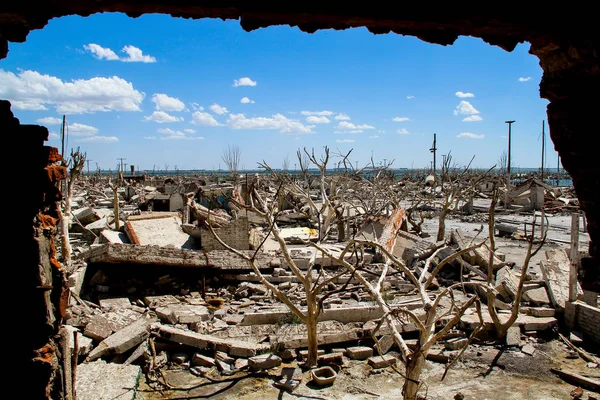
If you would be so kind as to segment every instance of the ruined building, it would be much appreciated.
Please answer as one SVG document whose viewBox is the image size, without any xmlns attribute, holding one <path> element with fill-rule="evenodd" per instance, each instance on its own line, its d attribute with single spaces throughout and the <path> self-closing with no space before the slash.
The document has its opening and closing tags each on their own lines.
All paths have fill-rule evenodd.
<svg viewBox="0 0 600 400">
<path fill-rule="evenodd" d="M 511 52 L 518 43 L 531 42 L 531 53 L 539 58 L 544 73 L 540 86 L 540 96 L 550 101 L 547 110 L 551 138 L 565 168 L 571 176 L 582 209 L 586 214 L 590 239 L 589 257 L 582 260 L 581 283 L 584 289 L 600 291 L 599 265 L 600 221 L 600 166 L 595 159 L 597 150 L 594 146 L 595 111 L 599 109 L 600 73 L 600 29 L 591 5 L 572 7 L 508 10 L 506 4 L 494 9 L 494 4 L 485 12 L 453 4 L 451 10 L 433 10 L 429 4 L 408 5 L 385 2 L 325 5 L 321 2 L 257 2 L 231 1 L 227 2 L 127 0 L 97 2 L 56 0 L 40 4 L 27 1 L 5 2 L 0 6 L 0 59 L 9 56 L 8 42 L 24 42 L 31 30 L 43 28 L 51 18 L 77 14 L 84 16 L 100 12 L 124 12 L 133 18 L 147 12 L 171 14 L 176 17 L 238 19 L 246 31 L 278 24 L 289 24 L 309 33 L 326 28 L 341 29 L 364 26 L 375 34 L 391 32 L 414 36 L 431 43 L 450 45 L 461 35 L 477 37 Z M 0 131 L 17 142 L 17 146 L 24 158 L 19 167 L 28 186 L 26 194 L 21 197 L 10 236 L 11 250 L 20 249 L 17 262 L 9 267 L 9 285 L 18 287 L 13 303 L 25 302 L 26 315 L 20 319 L 16 334 L 20 343 L 10 344 L 9 360 L 18 363 L 8 368 L 27 382 L 19 390 L 22 398 L 61 398 L 61 381 L 64 377 L 61 365 L 63 355 L 55 337 L 68 300 L 64 273 L 56 260 L 52 233 L 57 224 L 56 201 L 61 195 L 56 184 L 67 172 L 58 164 L 60 157 L 57 150 L 43 145 L 49 135 L 45 127 L 21 124 L 13 115 L 6 100 L 0 103 Z"/>
</svg>

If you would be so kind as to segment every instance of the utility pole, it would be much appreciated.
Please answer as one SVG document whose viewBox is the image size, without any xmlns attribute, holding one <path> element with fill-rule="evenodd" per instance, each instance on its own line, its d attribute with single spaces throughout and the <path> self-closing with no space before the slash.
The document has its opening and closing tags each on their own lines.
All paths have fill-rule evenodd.
<svg viewBox="0 0 600 400">
<path fill-rule="evenodd" d="M 61 146 L 62 144 L 61 151 L 61 155 L 63 158 L 63 163 L 64 161 L 65 141 L 65 133 L 66 121 L 66 117 L 67 116 L 63 115 L 63 119 L 61 129 Z"/>
<path fill-rule="evenodd" d="M 433 173 L 435 179 L 437 177 L 436 172 L 436 149 L 437 151 L 436 144 L 436 133 L 434 133 L 433 145 L 432 146 L 429 151 L 433 153 Z"/>
<path fill-rule="evenodd" d="M 556 180 L 556 184 L 557 188 L 559 186 L 560 172 L 560 156 L 561 155 L 557 154 L 557 171 Z"/>
<path fill-rule="evenodd" d="M 123 165 L 124 165 L 123 161 L 127 159 L 125 158 L 118 158 L 116 159 L 120 161 L 120 171 L 123 171 L 124 173 L 124 169 Z"/>
<path fill-rule="evenodd" d="M 544 182 L 544 165 L 545 145 L 545 131 L 544 126 L 545 128 L 545 123 L 543 119 L 542 124 L 542 150 L 541 161 L 542 159 L 541 166 L 541 181 Z"/>
<path fill-rule="evenodd" d="M 94 160 L 86 159 L 87 167 L 87 173 L 89 176 L 89 165 L 91 161 L 92 161 Z"/>
<path fill-rule="evenodd" d="M 506 121 L 504 122 L 508 124 L 508 153 L 507 168 L 507 172 L 509 181 L 510 183 L 510 177 L 511 157 L 511 129 L 512 123 L 516 122 L 513 120 L 509 120 L 511 121 Z"/>
</svg>

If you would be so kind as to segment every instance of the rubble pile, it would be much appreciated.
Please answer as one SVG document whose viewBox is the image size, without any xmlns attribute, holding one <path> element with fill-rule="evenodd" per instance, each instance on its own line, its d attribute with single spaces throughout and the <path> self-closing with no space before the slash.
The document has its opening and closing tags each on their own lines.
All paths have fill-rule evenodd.
<svg viewBox="0 0 600 400">
<path fill-rule="evenodd" d="M 299 311 L 307 310 L 307 290 L 294 268 L 310 275 L 314 282 L 328 280 L 321 303 L 317 333 L 320 366 L 332 366 L 336 372 L 349 362 L 363 362 L 375 370 L 395 365 L 403 357 L 388 325 L 379 323 L 385 313 L 354 274 L 339 274 L 341 264 L 309 244 L 316 241 L 332 255 L 358 265 L 366 278 L 375 286 L 382 271 L 387 268 L 385 258 L 376 248 L 365 247 L 361 253 L 343 253 L 349 240 L 383 242 L 387 226 L 393 225 L 394 246 L 388 250 L 418 276 L 428 278 L 437 265 L 450 258 L 430 281 L 427 292 L 432 298 L 459 282 L 479 282 L 485 287 L 491 268 L 495 307 L 501 320 L 508 319 L 518 298 L 521 267 L 483 245 L 458 257 L 452 256 L 470 247 L 475 238 L 459 229 L 452 229 L 446 241 L 435 242 L 416 231 L 410 232 L 405 217 L 400 225 L 392 222 L 394 212 L 381 198 L 409 191 L 436 193 L 436 188 L 405 180 L 369 190 L 358 180 L 345 181 L 336 192 L 333 177 L 327 193 L 334 206 L 316 220 L 312 211 L 323 201 L 317 180 L 295 183 L 310 190 L 308 198 L 294 192 L 278 193 L 276 181 L 254 175 L 249 181 L 206 184 L 209 179 L 196 176 L 177 179 L 130 180 L 118 187 L 96 178 L 76 185 L 69 235 L 75 252 L 70 281 L 71 299 L 64 322 L 78 340 L 71 342 L 80 363 L 137 365 L 151 382 L 160 383 L 160 369 L 184 370 L 197 377 L 262 372 L 294 361 L 300 366 L 307 356 L 307 327 L 273 291 L 277 288 Z M 518 316 L 505 337 L 504 345 L 533 357 L 538 342 L 555 339 L 568 301 L 569 258 L 563 249 L 547 253 L 547 262 L 540 262 L 540 272 L 526 272 Z M 427 359 L 449 364 L 468 343 L 479 347 L 495 341 L 495 326 L 488 311 L 486 291 L 474 285 L 461 296 L 479 295 L 483 318 L 483 327 L 474 306 L 465 311 L 458 324 L 435 345 Z M 422 320 L 426 317 L 418 287 L 402 270 L 390 270 L 381 285 L 381 293 L 391 310 L 409 310 Z M 278 194 L 278 212 L 274 217 L 280 227 L 278 240 L 257 210 L 247 210 L 253 192 L 266 199 Z M 550 212 L 564 212 L 578 206 L 568 189 L 548 188 L 543 194 L 543 206 Z M 399 313 L 394 322 L 410 349 L 418 348 L 419 326 Z M 293 391 L 303 379 L 302 370 L 285 368 L 275 386 Z M 537 202 L 533 181 L 509 194 L 517 206 Z M 485 224 L 489 215 L 471 209 L 458 215 Z M 454 308 L 449 299 L 441 302 L 440 315 Z M 284 242 L 289 254 L 285 254 L 280 241 Z M 474 331 L 476 335 L 472 343 L 468 339 Z M 207 228 L 212 226 L 220 240 Z M 333 221 L 325 231 L 322 225 Z"/>
</svg>

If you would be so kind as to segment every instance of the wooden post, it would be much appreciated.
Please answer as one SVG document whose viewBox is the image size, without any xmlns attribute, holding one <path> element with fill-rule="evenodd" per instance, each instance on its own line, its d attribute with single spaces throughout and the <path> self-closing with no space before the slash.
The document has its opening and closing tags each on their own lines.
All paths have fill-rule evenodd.
<svg viewBox="0 0 600 400">
<path fill-rule="evenodd" d="M 572 213 L 571 216 L 571 246 L 569 255 L 570 261 L 569 286 L 569 301 L 577 301 L 577 272 L 579 260 L 578 261 L 579 255 L 578 251 L 579 245 L 579 213 Z"/>
</svg>

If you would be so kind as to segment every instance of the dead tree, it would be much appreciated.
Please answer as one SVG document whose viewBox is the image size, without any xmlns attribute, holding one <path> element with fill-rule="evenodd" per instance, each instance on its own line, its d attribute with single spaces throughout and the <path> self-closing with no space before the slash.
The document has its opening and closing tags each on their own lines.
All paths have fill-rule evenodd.
<svg viewBox="0 0 600 400">
<path fill-rule="evenodd" d="M 533 248 L 534 242 L 536 217 L 534 212 L 533 216 L 531 236 L 527 237 L 528 245 L 526 255 L 520 270 L 520 277 L 517 286 L 514 300 L 510 310 L 510 314 L 507 319 L 501 319 L 496 309 L 496 293 L 494 289 L 494 274 L 493 261 L 494 257 L 495 243 L 494 237 L 495 231 L 495 225 L 494 214 L 496 205 L 499 197 L 498 182 L 493 182 L 492 198 L 489 210 L 488 230 L 489 232 L 490 248 L 487 272 L 487 285 L 485 286 L 486 300 L 489 314 L 494 324 L 497 340 L 504 342 L 508 330 L 518 318 L 525 280 L 527 275 L 527 270 L 532 257 L 536 255 L 545 243 L 547 233 L 543 232 L 542 240 Z"/>
<path fill-rule="evenodd" d="M 431 298 L 428 289 L 436 276 L 443 266 L 464 254 L 482 245 L 482 243 L 469 247 L 451 255 L 442 260 L 430 271 L 432 260 L 448 246 L 445 245 L 439 248 L 429 257 L 420 275 L 415 275 L 406 265 L 403 261 L 392 254 L 395 238 L 389 238 L 383 242 L 351 240 L 340 254 L 336 256 L 317 243 L 305 242 L 346 269 L 357 279 L 361 282 L 374 301 L 379 305 L 384 313 L 382 320 L 386 322 L 392 332 L 395 342 L 401 350 L 402 359 L 406 369 L 403 390 L 404 399 L 415 400 L 422 383 L 420 378 L 427 356 L 433 345 L 443 338 L 460 320 L 468 308 L 475 304 L 480 321 L 480 326 L 473 331 L 463 352 L 477 333 L 483 324 L 478 296 L 474 294 L 461 304 L 456 303 L 454 296 L 454 291 L 469 286 L 482 286 L 481 282 L 466 282 L 458 283 L 446 288 Z M 419 293 L 424 314 L 424 321 L 414 312 L 405 307 L 391 308 L 381 294 L 381 287 L 391 267 L 400 271 L 414 284 Z M 357 266 L 347 261 L 346 256 L 349 252 L 358 253 L 367 247 L 374 248 L 383 254 L 385 261 L 382 271 L 375 284 L 368 281 Z M 418 328 L 419 338 L 416 346 L 412 351 L 408 346 L 402 335 L 396 327 L 398 314 L 408 317 Z M 440 302 L 446 297 L 450 299 L 452 307 L 445 312 L 440 312 Z"/>
<path fill-rule="evenodd" d="M 74 185 L 77 179 L 84 167 L 86 158 L 86 153 L 81 153 L 79 146 L 75 152 L 72 148 L 69 160 L 67 162 L 68 174 L 66 180 L 66 194 L 64 198 L 64 207 L 62 210 L 58 206 L 58 211 L 60 220 L 61 240 L 63 261 L 67 270 L 70 271 L 71 265 L 71 257 L 72 249 L 70 243 L 69 230 L 71 218 L 71 212 L 73 192 Z"/>
<path fill-rule="evenodd" d="M 222 158 L 234 181 L 237 183 L 238 177 L 239 164 L 241 159 L 241 151 L 238 145 L 228 145 L 228 147 L 224 150 L 222 154 Z"/>
<path fill-rule="evenodd" d="M 220 244 L 226 249 L 247 261 L 249 265 L 262 283 L 281 301 L 289 308 L 291 312 L 305 324 L 307 331 L 308 352 L 306 366 L 313 368 L 317 365 L 318 351 L 317 326 L 318 317 L 322 309 L 322 302 L 329 295 L 325 292 L 329 284 L 343 277 L 348 272 L 346 268 L 342 268 L 329 276 L 322 267 L 316 274 L 315 263 L 318 252 L 315 251 L 309 261 L 306 271 L 302 271 L 291 256 L 291 252 L 280 233 L 280 229 L 277 224 L 278 208 L 277 198 L 284 185 L 282 181 L 273 199 L 266 199 L 260 196 L 256 188 L 252 188 L 252 194 L 249 199 L 250 205 L 239 204 L 239 206 L 251 210 L 263 218 L 267 222 L 268 233 L 252 255 L 247 255 L 223 242 L 211 225 L 210 216 L 207 221 L 208 228 Z M 304 287 L 307 305 L 306 310 L 302 310 L 299 306 L 293 303 L 286 294 L 266 279 L 259 269 L 256 263 L 257 254 L 261 251 L 266 240 L 271 232 L 279 245 L 286 264 Z M 326 161 L 324 161 L 322 170 L 324 174 Z M 325 186 L 321 184 L 321 190 L 324 192 Z"/>
</svg>

